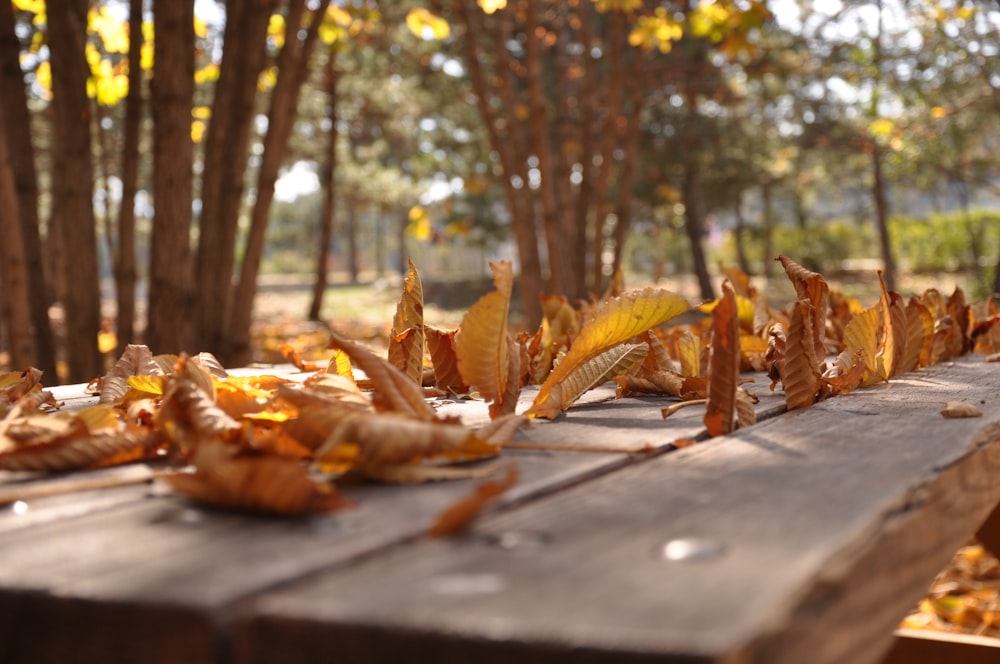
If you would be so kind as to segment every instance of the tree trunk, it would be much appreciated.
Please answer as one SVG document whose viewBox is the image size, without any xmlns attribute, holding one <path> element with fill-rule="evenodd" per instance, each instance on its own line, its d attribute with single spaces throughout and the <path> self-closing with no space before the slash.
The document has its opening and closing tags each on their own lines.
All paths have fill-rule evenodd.
<svg viewBox="0 0 1000 664">
<path fill-rule="evenodd" d="M 129 53 L 128 92 L 125 102 L 125 112 L 121 170 L 122 198 L 118 222 L 118 242 L 115 269 L 117 312 L 118 355 L 123 353 L 127 344 L 136 342 L 135 307 L 136 273 L 135 246 L 135 200 L 138 188 L 139 145 L 143 104 L 143 73 L 141 67 L 141 51 L 143 44 L 142 21 L 143 0 L 129 0 Z"/>
<path fill-rule="evenodd" d="M 762 186 L 761 196 L 762 198 L 762 223 L 764 251 L 761 273 L 769 279 L 772 273 L 774 260 L 776 258 L 774 248 L 774 221 L 773 198 L 773 186 L 770 181 L 766 181 Z"/>
<path fill-rule="evenodd" d="M 685 230 L 689 240 L 694 272 L 698 281 L 701 298 L 707 300 L 715 297 L 707 267 L 707 263 L 703 245 L 703 221 L 700 208 L 700 166 L 696 159 L 689 156 L 686 160 L 684 166 L 683 195 L 685 210 Z"/>
<path fill-rule="evenodd" d="M 736 250 L 738 267 L 743 273 L 748 275 L 752 274 L 746 252 L 745 239 L 747 226 L 742 204 L 743 192 L 741 191 L 737 196 L 734 209 L 735 223 L 733 234 L 734 234 L 734 242 Z"/>
<path fill-rule="evenodd" d="M 329 50 L 325 74 L 329 107 L 330 129 L 328 135 L 328 145 L 322 180 L 323 184 L 323 203 L 320 224 L 320 234 L 312 299 L 308 315 L 309 320 L 317 321 L 321 320 L 322 300 L 327 287 L 327 276 L 330 246 L 334 229 L 336 208 L 335 204 L 338 130 L 337 132 L 337 90 L 340 74 L 336 67 L 337 47 L 333 46 Z"/>
<path fill-rule="evenodd" d="M 276 5 L 274 0 L 247 2 L 230 0 L 226 5 L 227 18 L 224 36 L 224 48 L 213 103 L 213 113 L 205 140 L 205 164 L 201 181 L 202 206 L 198 221 L 199 235 L 195 265 L 198 288 L 195 292 L 196 339 L 201 348 L 215 350 L 225 347 L 226 325 L 230 314 L 239 217 L 242 205 L 250 130 L 256 110 L 257 81 L 266 59 L 266 32 L 270 16 Z"/>
<path fill-rule="evenodd" d="M 203 350 L 190 347 L 192 287 L 190 237 L 191 225 L 193 144 L 191 136 L 191 115 L 194 87 L 194 61 L 193 0 L 154 0 L 153 7 L 157 36 L 154 45 L 154 60 L 151 100 L 153 115 L 153 198 L 155 210 L 151 241 L 147 343 L 155 353 Z"/>
<path fill-rule="evenodd" d="M 633 193 L 633 184 L 639 160 L 639 141 L 641 134 L 641 123 L 642 99 L 644 82 L 639 77 L 639 72 L 633 69 L 630 76 L 630 84 L 629 97 L 632 104 L 626 132 L 623 163 L 619 182 L 617 220 L 614 233 L 614 253 L 613 274 L 622 269 L 623 250 L 631 224 Z"/>
<path fill-rule="evenodd" d="M 0 216 L 0 235 L 4 240 L 0 245 L 0 283 L 3 289 L 3 296 L 0 300 L 0 317 L 7 332 L 10 365 L 17 370 L 22 370 L 30 366 L 34 360 L 35 352 L 29 305 L 30 298 L 26 267 L 23 255 L 20 221 L 14 175 L 10 161 L 5 132 L 0 131 L 0 210 L 5 211 Z M 4 108 L 0 105 L 0 126 L 6 121 Z"/>
<path fill-rule="evenodd" d="M 36 352 L 32 364 L 43 371 L 48 380 L 57 380 L 53 334 L 48 312 L 52 299 L 44 266 L 38 211 L 38 187 L 30 118 L 23 74 L 20 68 L 20 45 L 15 33 L 14 17 L 11 3 L 0 2 L 0 96 L 3 100 L 4 121 L 0 130 L 6 133 L 6 143 L 13 175 L 28 286 L 30 292 L 29 305 Z"/>
<path fill-rule="evenodd" d="M 347 208 L 347 225 L 348 257 L 347 255 L 349 282 L 356 285 L 359 281 L 359 251 L 358 234 L 357 201 L 353 198 L 349 198 Z"/>
<path fill-rule="evenodd" d="M 97 344 L 97 335 L 100 329 L 100 299 L 96 232 L 93 205 L 93 175 L 87 82 L 90 72 L 85 53 L 88 0 L 51 0 L 47 3 L 53 98 L 53 149 L 52 196 L 57 201 L 58 227 L 66 257 L 61 266 L 67 286 L 65 308 L 68 379 L 71 383 L 89 381 L 103 373 L 103 363 Z"/>
<path fill-rule="evenodd" d="M 872 153 L 873 181 L 872 192 L 875 204 L 876 218 L 876 225 L 879 237 L 883 263 L 883 277 L 888 290 L 896 290 L 896 268 L 888 228 L 888 221 L 889 213 L 882 170 L 882 151 L 880 146 L 873 140 Z"/>
<path fill-rule="evenodd" d="M 527 180 L 518 165 L 515 153 L 511 145 L 511 135 L 517 136 L 521 124 L 511 122 L 511 88 L 509 67 L 501 65 L 499 76 L 499 95 L 505 99 L 508 113 L 504 123 L 506 131 L 501 131 L 498 120 L 490 104 L 491 92 L 477 48 L 478 41 L 471 36 L 485 33 L 474 21 L 480 11 L 472 0 L 460 0 L 455 4 L 466 35 L 463 41 L 465 61 L 476 98 L 477 109 L 489 136 L 490 144 L 499 157 L 502 173 L 501 177 L 511 216 L 511 224 L 517 248 L 520 269 L 518 283 L 527 326 L 533 328 L 540 324 L 542 316 L 539 294 L 543 292 L 543 282 L 537 235 L 529 196 L 524 193 L 528 187 Z M 506 17 L 499 17 L 502 44 Z M 514 176 L 523 180 L 520 188 L 514 185 Z"/>
<path fill-rule="evenodd" d="M 556 204 L 556 186 L 553 167 L 553 157 L 550 138 L 547 105 L 543 92 L 540 46 L 541 37 L 537 33 L 537 0 L 528 0 L 524 3 L 525 11 L 525 74 L 528 91 L 528 104 L 530 109 L 529 130 L 532 152 L 536 159 L 540 179 L 538 194 L 542 211 L 542 222 L 549 266 L 549 291 L 555 294 L 567 294 L 571 279 L 567 271 L 562 245 L 564 240 Z"/>
<path fill-rule="evenodd" d="M 300 40 L 298 34 L 304 24 L 305 0 L 293 0 L 286 21 L 286 40 L 278 59 L 279 76 L 272 94 L 267 131 L 257 182 L 257 194 L 252 213 L 250 227 L 238 282 L 234 291 L 232 311 L 226 343 L 220 347 L 226 362 L 243 364 L 250 360 L 250 329 L 260 263 L 262 257 L 270 207 L 274 194 L 274 187 L 286 150 L 289 137 L 294 123 L 299 93 L 308 72 L 310 58 L 316 41 L 327 3 L 323 2 L 311 13 L 312 17 L 304 37 Z"/>
</svg>

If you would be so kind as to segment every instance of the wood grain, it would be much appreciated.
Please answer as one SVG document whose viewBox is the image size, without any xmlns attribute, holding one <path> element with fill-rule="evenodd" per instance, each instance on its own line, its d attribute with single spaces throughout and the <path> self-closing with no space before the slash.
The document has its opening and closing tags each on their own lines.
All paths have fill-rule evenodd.
<svg viewBox="0 0 1000 664">
<path fill-rule="evenodd" d="M 263 662 L 279 652 L 300 655 L 299 661 L 322 661 L 323 645 L 351 654 L 354 661 L 392 661 L 417 651 L 463 660 L 499 661 L 531 644 L 529 661 L 571 660 L 579 652 L 601 662 L 656 657 L 658 661 L 766 662 L 771 663 L 875 662 L 891 646 L 893 628 L 950 557 L 1000 500 L 1000 379 L 994 367 L 970 358 L 778 417 L 735 434 L 640 463 L 480 522 L 470 535 L 450 541 L 422 542 L 257 598 L 247 608 L 235 631 L 238 662 Z M 708 559 L 675 561 L 662 558 L 663 545 L 678 538 L 700 543 Z M 957 397 L 979 404 L 986 417 L 951 421 L 938 415 L 942 404 Z"/>
</svg>

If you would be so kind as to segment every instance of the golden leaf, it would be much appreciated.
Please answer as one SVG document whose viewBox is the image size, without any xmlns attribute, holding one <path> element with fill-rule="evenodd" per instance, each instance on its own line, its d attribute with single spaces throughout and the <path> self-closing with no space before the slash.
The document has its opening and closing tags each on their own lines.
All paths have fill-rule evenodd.
<svg viewBox="0 0 1000 664">
<path fill-rule="evenodd" d="M 408 272 L 403 283 L 403 290 L 394 315 L 388 350 L 388 359 L 390 363 L 417 383 L 421 383 L 423 371 L 424 347 L 424 319 L 423 315 L 424 301 L 421 279 L 411 259 Z"/>
<path fill-rule="evenodd" d="M 685 376 L 696 377 L 701 375 L 701 357 L 702 345 L 701 340 L 691 329 L 687 330 L 677 338 L 677 348 L 680 366 L 680 373 Z"/>
<path fill-rule="evenodd" d="M 722 286 L 723 293 L 712 313 L 712 328 L 709 361 L 709 384 L 704 423 L 709 436 L 717 436 L 733 431 L 740 363 L 739 324 L 738 310 L 735 293 L 727 279 Z"/>
<path fill-rule="evenodd" d="M 507 331 L 507 319 L 513 281 L 512 265 L 508 260 L 489 264 L 493 271 L 496 290 L 482 296 L 466 313 L 455 336 L 454 342 L 458 368 L 464 382 L 479 392 L 481 397 L 488 402 L 498 402 L 505 396 L 509 371 L 509 347 Z"/>
<path fill-rule="evenodd" d="M 394 413 L 367 414 L 363 413 L 349 413 L 342 416 L 336 428 L 316 453 L 317 459 L 321 461 L 337 453 L 337 448 L 345 444 L 357 445 L 360 453 L 358 461 L 362 468 L 394 465 L 422 459 L 444 458 L 454 460 L 468 460 L 485 458 L 499 454 L 500 446 L 479 439 L 475 434 L 461 425 L 447 422 L 416 421 Z"/>
<path fill-rule="evenodd" d="M 979 417 L 984 414 L 979 408 L 966 402 L 958 401 L 948 401 L 945 405 L 941 413 L 945 418 L 958 418 Z"/>
<path fill-rule="evenodd" d="M 350 359 L 346 353 L 339 349 L 334 349 L 333 354 L 325 371 L 329 374 L 333 374 L 349 378 L 353 383 L 354 379 Z"/>
<path fill-rule="evenodd" d="M 512 463 L 507 468 L 505 477 L 498 481 L 484 481 L 476 485 L 472 493 L 445 509 L 438 517 L 428 531 L 428 536 L 441 536 L 453 534 L 465 529 L 485 508 L 513 486 L 518 481 L 518 473 L 517 466 Z"/>
<path fill-rule="evenodd" d="M 881 271 L 879 271 L 881 320 L 881 338 L 877 355 L 881 358 L 885 376 L 887 379 L 897 375 L 905 357 L 907 340 L 906 329 L 906 316 L 901 297 L 896 293 L 887 290 Z"/>
<path fill-rule="evenodd" d="M 633 344 L 625 343 L 614 347 L 592 358 L 569 374 L 561 384 L 560 410 L 566 410 L 583 394 L 591 389 L 626 373 L 643 361 L 649 350 L 648 344 Z"/>
<path fill-rule="evenodd" d="M 457 330 L 442 330 L 426 325 L 425 330 L 427 344 L 434 372 L 435 382 L 435 387 L 454 394 L 464 394 L 469 391 L 469 387 L 462 378 L 461 374 L 458 369 L 457 357 L 455 351 L 454 343 Z"/>
<path fill-rule="evenodd" d="M 148 347 L 144 345 L 135 345 L 129 344 L 110 372 L 102 379 L 99 402 L 103 404 L 110 404 L 118 402 L 129 390 L 128 379 L 134 376 L 164 375 L 159 365 L 153 360 L 153 356 Z"/>
<path fill-rule="evenodd" d="M 216 507 L 258 513 L 292 516 L 309 514 L 342 508 L 351 505 L 339 497 L 331 485 L 314 482 L 310 477 L 308 471 L 299 461 L 286 457 L 253 453 L 235 454 L 229 446 L 217 442 L 199 446 L 192 460 L 196 470 L 193 474 L 181 473 L 162 477 L 163 481 L 174 491 L 190 499 Z"/>
<path fill-rule="evenodd" d="M 811 326 L 815 348 L 814 353 L 821 363 L 826 356 L 825 339 L 826 320 L 828 307 L 829 287 L 822 275 L 805 268 L 786 256 L 779 256 L 778 259 L 795 289 L 799 300 L 805 300 L 811 304 L 813 317 Z"/>
<path fill-rule="evenodd" d="M 235 440 L 243 430 L 241 424 L 218 406 L 204 391 L 189 378 L 173 378 L 164 395 L 162 404 L 154 417 L 154 422 L 167 438 L 174 442 L 185 452 L 192 450 L 203 440 L 211 438 Z"/>
<path fill-rule="evenodd" d="M 417 7 L 409 11 L 405 19 L 406 25 L 414 35 L 423 39 L 432 40 L 441 40 L 447 38 L 450 33 L 450 26 L 446 20 L 432 13 L 427 9 L 423 7 Z"/>
<path fill-rule="evenodd" d="M 791 319 L 787 335 L 785 355 L 779 370 L 786 400 L 786 407 L 790 410 L 808 407 L 816 402 L 820 376 L 819 361 L 815 354 L 814 336 L 811 329 L 814 319 L 812 306 L 808 301 L 800 300 L 793 305 Z"/>
<path fill-rule="evenodd" d="M 521 389 L 520 374 L 520 361 L 521 357 L 520 346 L 508 334 L 507 341 L 508 348 L 507 357 L 507 376 L 505 382 L 505 392 L 497 399 L 490 403 L 488 411 L 491 419 L 507 415 L 513 414 L 516 408 Z"/>
<path fill-rule="evenodd" d="M 855 315 L 844 329 L 844 342 L 847 350 L 853 352 L 860 352 L 864 362 L 865 370 L 862 385 L 870 385 L 885 380 L 884 369 L 877 355 L 877 348 L 879 337 L 880 311 L 878 304 Z"/>
<path fill-rule="evenodd" d="M 435 416 L 433 409 L 426 403 L 421 387 L 385 360 L 375 355 L 363 347 L 331 333 L 331 346 L 340 349 L 348 355 L 355 366 L 365 372 L 375 387 L 373 402 L 377 409 L 385 411 L 402 413 L 412 418 L 422 420 L 433 420 Z"/>
<path fill-rule="evenodd" d="M 5 422 L 0 448 L 0 469 L 15 471 L 63 471 L 87 467 L 142 444 L 143 437 L 108 428 L 114 426 L 105 410 L 98 406 L 83 416 L 74 413 L 53 415 L 33 415 Z M 88 428 L 88 424 L 94 427 L 94 433 Z"/>
<path fill-rule="evenodd" d="M 553 390 L 579 367 L 598 355 L 690 309 L 689 305 L 682 297 L 665 290 L 649 288 L 631 292 L 603 303 L 596 308 L 589 319 L 583 326 L 564 358 L 543 383 L 535 400 L 528 412 L 529 416 L 547 416 L 540 413 L 557 413 L 561 410 L 559 403 L 566 403 L 566 399 L 554 399 Z"/>
</svg>

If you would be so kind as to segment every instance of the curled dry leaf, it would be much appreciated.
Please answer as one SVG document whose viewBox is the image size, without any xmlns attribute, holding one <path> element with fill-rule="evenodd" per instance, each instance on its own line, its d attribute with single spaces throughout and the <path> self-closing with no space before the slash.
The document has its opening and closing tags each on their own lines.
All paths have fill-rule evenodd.
<svg viewBox="0 0 1000 664">
<path fill-rule="evenodd" d="M 6 372 L 0 375 L 0 405 L 7 405 L 15 403 L 30 393 L 41 389 L 41 383 L 42 371 L 35 368 L 30 367 L 23 371 Z"/>
<path fill-rule="evenodd" d="M 593 358 L 657 326 L 690 309 L 689 305 L 683 298 L 666 290 L 649 288 L 643 290 L 631 292 L 600 304 L 585 323 L 563 359 L 543 383 L 535 400 L 528 412 L 529 417 L 553 417 L 563 410 L 564 405 L 572 402 L 563 395 L 556 399 L 554 391 L 555 385 L 561 385 L 575 371 Z"/>
<path fill-rule="evenodd" d="M 388 361 L 417 384 L 421 384 L 423 371 L 424 349 L 424 298 L 421 280 L 412 260 L 408 260 L 408 272 L 403 282 L 403 290 L 395 312 L 389 341 Z"/>
<path fill-rule="evenodd" d="M 495 290 L 482 296 L 467 312 L 460 325 L 454 341 L 458 368 L 464 382 L 477 391 L 484 400 L 491 403 L 491 415 L 502 408 L 503 400 L 508 397 L 507 383 L 510 376 L 510 344 L 507 331 L 507 322 L 513 279 L 512 265 L 508 260 L 489 264 L 494 274 Z M 515 373 L 515 381 L 519 382 L 519 373 Z"/>
<path fill-rule="evenodd" d="M 799 300 L 804 300 L 810 303 L 812 316 L 811 327 L 813 337 L 814 349 L 813 355 L 821 361 L 826 356 L 825 341 L 824 343 L 829 294 L 829 287 L 822 275 L 805 268 L 786 256 L 779 256 L 778 259 L 795 289 Z"/>
<path fill-rule="evenodd" d="M 948 401 L 940 413 L 947 418 L 960 418 L 979 417 L 984 414 L 979 408 L 970 403 L 959 401 Z"/>
<path fill-rule="evenodd" d="M 651 395 L 665 395 L 680 398 L 685 400 L 702 399 L 707 398 L 708 388 L 708 378 L 699 376 L 695 377 L 687 377 L 675 372 L 667 371 L 659 371 L 652 373 L 644 373 L 637 375 L 627 375 L 618 377 L 614 379 L 618 386 L 616 394 L 617 398 L 644 394 Z"/>
<path fill-rule="evenodd" d="M 625 343 L 614 347 L 592 358 L 569 374 L 561 384 L 561 396 L 559 400 L 559 411 L 567 409 L 582 395 L 589 390 L 626 373 L 641 363 L 647 355 L 649 347 L 646 343 L 635 344 Z"/>
<path fill-rule="evenodd" d="M 457 533 L 467 528 L 476 517 L 490 504 L 515 485 L 518 479 L 518 472 L 516 464 L 507 465 L 505 477 L 498 481 L 483 481 L 476 485 L 472 493 L 445 509 L 437 518 L 428 531 L 428 535 L 437 537 Z"/>
<path fill-rule="evenodd" d="M 814 320 L 812 306 L 808 301 L 800 300 L 794 304 L 786 341 L 786 349 L 784 359 L 780 366 L 780 373 L 786 401 L 786 407 L 790 410 L 808 407 L 816 401 L 820 377 L 819 361 L 815 354 L 814 339 L 811 328 Z"/>
<path fill-rule="evenodd" d="M 924 366 L 929 362 L 932 351 L 934 334 L 934 320 L 932 315 L 925 305 L 916 298 L 912 297 L 905 308 L 906 324 L 906 349 L 900 370 L 902 374 Z"/>
<path fill-rule="evenodd" d="M 884 374 L 887 379 L 893 377 L 899 373 L 905 359 L 907 342 L 906 315 L 901 297 L 896 293 L 887 290 L 881 271 L 879 271 L 880 293 L 880 303 L 882 323 L 877 355 L 881 360 Z"/>
<path fill-rule="evenodd" d="M 860 353 L 865 367 L 862 385 L 866 386 L 885 380 L 884 368 L 878 355 L 878 344 L 880 328 L 880 308 L 876 305 L 854 315 L 844 330 L 844 341 L 846 349 L 852 353 Z"/>
<path fill-rule="evenodd" d="M 242 425 L 218 406 L 204 391 L 190 379 L 176 377 L 171 380 L 164 396 L 161 406 L 154 417 L 154 422 L 169 440 L 175 443 L 183 451 L 188 452 L 195 448 L 201 440 L 214 438 L 236 440 L 242 431 Z"/>
<path fill-rule="evenodd" d="M 190 499 L 216 507 L 248 512 L 281 515 L 302 515 L 339 509 L 351 505 L 339 496 L 331 485 L 314 481 L 307 470 L 300 462 L 286 457 L 248 452 L 237 453 L 229 446 L 215 441 L 200 445 L 192 460 L 196 470 L 193 474 L 181 473 L 160 477 L 172 490 Z"/>
<path fill-rule="evenodd" d="M 443 330 L 429 326 L 425 326 L 426 341 L 434 373 L 434 385 L 438 388 L 453 394 L 464 394 L 469 392 L 469 386 L 463 379 L 459 371 L 455 347 L 455 336 L 458 330 Z"/>
<path fill-rule="evenodd" d="M 756 396 L 748 392 L 742 388 L 736 389 L 736 399 L 735 403 L 737 424 L 741 428 L 747 427 L 756 423 L 757 419 L 756 411 L 754 406 L 759 400 Z"/>
<path fill-rule="evenodd" d="M 314 372 L 319 370 L 319 365 L 312 362 L 306 362 L 302 357 L 298 350 L 288 343 L 283 342 L 278 345 L 278 350 L 286 361 L 296 367 L 299 371 L 306 372 Z"/>
<path fill-rule="evenodd" d="M 723 292 L 712 312 L 711 344 L 709 362 L 709 384 L 704 423 L 709 436 L 716 436 L 728 433 L 733 430 L 736 407 L 736 394 L 739 380 L 740 354 L 739 336 L 740 332 L 738 311 L 735 294 L 730 283 L 726 280 L 721 288 Z"/>
<path fill-rule="evenodd" d="M 331 346 L 342 350 L 358 368 L 365 372 L 374 387 L 373 403 L 377 409 L 383 411 L 401 413 L 414 419 L 425 420 L 433 420 L 435 416 L 433 409 L 426 403 L 421 386 L 409 378 L 386 360 L 378 357 L 360 345 L 342 338 L 331 332 Z"/>
</svg>

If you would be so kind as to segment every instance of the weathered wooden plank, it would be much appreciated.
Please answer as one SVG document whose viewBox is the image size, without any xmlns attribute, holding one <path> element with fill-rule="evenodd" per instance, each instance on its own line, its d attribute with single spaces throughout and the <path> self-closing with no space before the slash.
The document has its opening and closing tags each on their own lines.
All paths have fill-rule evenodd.
<svg viewBox="0 0 1000 664">
<path fill-rule="evenodd" d="M 398 661 L 413 652 L 448 661 L 574 661 L 581 652 L 596 661 L 654 658 L 672 662 L 875 663 L 891 644 L 893 628 L 945 563 L 1000 499 L 1000 373 L 975 357 L 775 418 L 746 430 L 638 464 L 518 509 L 481 520 L 471 534 L 454 540 L 422 542 L 257 598 L 235 629 L 239 662 L 321 662 L 332 653 L 353 661 Z M 978 403 L 987 417 L 949 421 L 937 414 L 944 402 L 959 398 Z"/>
<path fill-rule="evenodd" d="M 912 630 L 898 630 L 892 648 L 880 664 L 995 664 L 1000 661 L 1000 639 L 958 634 L 950 634 Z"/>
<path fill-rule="evenodd" d="M 145 640 L 143 662 L 211 662 L 219 655 L 210 637 L 238 603 L 249 596 L 323 570 L 345 566 L 386 549 L 419 538 L 440 510 L 470 490 L 471 481 L 417 486 L 358 485 L 345 488 L 345 494 L 357 500 L 359 508 L 313 519 L 275 520 L 202 510 L 164 492 L 133 489 L 127 503 L 118 502 L 65 517 L 40 517 L 24 527 L 9 526 L 0 553 L 0 612 L 16 612 L 21 605 L 47 612 L 45 620 L 9 622 L 0 620 L 0 662 L 4 653 L 23 653 L 38 641 L 49 644 L 35 661 L 65 661 L 64 635 L 88 634 L 74 652 L 73 661 L 100 662 L 116 659 L 121 640 L 138 633 Z M 562 420 L 563 424 L 586 418 L 602 432 L 592 440 L 615 441 L 626 450 L 651 441 L 654 446 L 667 446 L 679 438 L 694 438 L 702 433 L 701 414 L 695 409 L 665 421 L 656 418 L 668 399 L 646 399 L 607 403 L 598 391 Z M 647 455 L 511 450 L 503 456 L 519 463 L 521 483 L 500 499 L 500 506 L 526 502 L 625 466 Z M 528 435 L 535 441 L 579 443 L 579 433 L 568 438 L 557 425 L 532 427 Z M 28 500 L 29 514 L 43 516 L 56 499 Z M 129 613 L 129 632 L 122 631 L 117 622 L 122 612 Z M 642 413 L 644 434 L 637 441 L 633 426 Z M 24 515 L 0 514 L 0 530 L 6 522 Z"/>
</svg>

